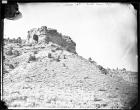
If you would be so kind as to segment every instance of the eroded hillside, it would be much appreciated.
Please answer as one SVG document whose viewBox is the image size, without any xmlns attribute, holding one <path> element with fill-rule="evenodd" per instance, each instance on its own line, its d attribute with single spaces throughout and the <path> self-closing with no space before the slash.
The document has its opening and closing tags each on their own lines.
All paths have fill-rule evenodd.
<svg viewBox="0 0 140 110">
<path fill-rule="evenodd" d="M 4 66 L 3 77 L 4 75 L 3 82 L 3 99 L 9 107 L 22 107 L 29 108 L 33 107 L 44 108 L 91 108 L 95 109 L 96 108 L 100 109 L 101 108 L 106 109 L 115 108 L 113 109 L 120 108 L 127 108 L 132 107 L 136 101 L 137 97 L 137 83 L 136 79 L 133 81 L 126 80 L 125 77 L 118 74 L 117 75 L 112 73 L 105 74 L 100 70 L 98 65 L 90 62 L 77 54 L 72 53 L 64 49 L 60 46 L 51 42 L 47 44 L 35 44 L 34 46 L 30 45 L 25 45 L 23 46 L 12 43 L 6 44 L 4 47 L 4 56 L 5 56 L 3 64 Z"/>
</svg>

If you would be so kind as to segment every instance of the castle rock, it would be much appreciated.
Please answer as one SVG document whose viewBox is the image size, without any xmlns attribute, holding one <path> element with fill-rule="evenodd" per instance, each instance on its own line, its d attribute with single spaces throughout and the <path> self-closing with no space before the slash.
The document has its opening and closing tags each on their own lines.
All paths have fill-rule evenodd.
<svg viewBox="0 0 140 110">
<path fill-rule="evenodd" d="M 63 35 L 60 33 L 56 31 L 58 30 L 54 29 L 48 28 L 45 26 L 40 27 L 42 28 L 34 28 L 28 31 L 28 36 L 27 34 L 28 42 L 28 43 L 39 42 L 37 43 L 45 42 L 46 44 L 46 41 L 54 43 L 59 45 L 65 49 L 66 50 L 73 53 L 76 53 L 76 43 L 68 36 Z M 36 37 L 38 38 L 35 38 Z"/>
</svg>

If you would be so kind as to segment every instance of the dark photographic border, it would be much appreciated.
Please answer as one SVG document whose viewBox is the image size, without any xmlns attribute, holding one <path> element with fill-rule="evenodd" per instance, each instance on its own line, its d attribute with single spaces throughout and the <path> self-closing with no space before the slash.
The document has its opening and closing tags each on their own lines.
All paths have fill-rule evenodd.
<svg viewBox="0 0 140 110">
<path fill-rule="evenodd" d="M 43 3 L 50 2 L 59 2 L 57 3 L 64 2 L 65 2 L 67 1 L 61 0 L 63 1 L 59 0 L 61 1 L 57 0 L 7 0 L 7 3 L 6 2 L 5 4 L 6 0 L 2 0 L 0 4 L 0 38 L 1 38 L 0 40 L 1 44 L 0 42 L 1 46 L 1 65 L 2 63 L 1 68 L 1 76 L 0 74 L 1 80 L 1 93 L 0 95 L 3 96 L 3 91 L 2 93 L 3 87 L 3 77 L 2 73 L 3 67 L 3 49 L 4 41 L 3 43 L 4 39 L 3 37 L 4 29 L 4 23 L 5 13 L 5 9 L 7 6 L 7 4 L 24 3 L 32 3 L 30 2 L 36 3 L 45 2 Z M 135 1 L 131 2 L 133 1 L 123 0 L 118 1 L 122 3 L 131 3 L 137 11 L 137 42 L 138 40 L 137 45 L 138 50 L 137 48 L 138 57 L 139 55 L 139 51 L 140 53 L 139 48 L 139 28 L 140 22 L 139 24 L 140 8 L 140 3 Z M 96 3 L 101 2 L 119 2 L 117 1 L 113 0 L 109 1 L 110 0 L 94 0 L 90 1 L 86 0 L 71 0 L 69 1 L 66 2 L 70 2 L 98 2 Z M 7 109 L 5 104 L 2 100 L 2 96 L 1 98 L 1 102 L 0 105 L 2 108 L 2 105 L 5 105 L 5 107 L 3 106 L 4 108 L 2 109 Z M 138 110 L 138 107 L 139 103 L 132 109 L 134 110 Z M 138 58 L 138 68 L 139 66 L 139 56 Z M 138 83 L 139 81 L 139 74 L 138 76 Z M 139 72 L 139 67 L 138 69 L 138 74 Z M 139 82 L 138 85 L 139 87 Z"/>
</svg>

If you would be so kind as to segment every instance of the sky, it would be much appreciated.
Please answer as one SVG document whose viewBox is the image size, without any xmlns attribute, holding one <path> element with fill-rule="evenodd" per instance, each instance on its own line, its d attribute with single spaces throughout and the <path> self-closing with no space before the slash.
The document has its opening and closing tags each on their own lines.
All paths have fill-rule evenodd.
<svg viewBox="0 0 140 110">
<path fill-rule="evenodd" d="M 46 26 L 50 28 L 58 29 L 57 30 L 64 35 L 71 36 L 72 40 L 76 42 L 76 50 L 79 55 L 87 59 L 90 57 L 100 65 L 106 68 L 112 68 L 116 69 L 117 67 L 121 69 L 124 68 L 131 71 L 137 71 L 137 16 L 137 12 L 131 4 L 109 3 L 23 3 L 19 5 L 19 10 L 22 14 L 22 18 L 17 20 L 10 20 L 4 19 L 4 37 L 15 38 L 20 37 L 26 40 L 27 36 L 27 31 L 33 28 L 38 28 L 42 26 Z"/>
</svg>

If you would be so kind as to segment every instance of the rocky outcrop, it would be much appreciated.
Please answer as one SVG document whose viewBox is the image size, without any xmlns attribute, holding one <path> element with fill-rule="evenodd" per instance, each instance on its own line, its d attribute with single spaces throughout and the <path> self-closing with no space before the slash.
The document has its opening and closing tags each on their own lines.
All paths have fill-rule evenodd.
<svg viewBox="0 0 140 110">
<path fill-rule="evenodd" d="M 76 43 L 68 36 L 63 35 L 60 33 L 56 31 L 58 30 L 54 29 L 48 28 L 45 26 L 40 27 L 42 28 L 34 28 L 29 31 L 28 32 L 28 37 L 27 35 L 28 39 L 28 42 L 31 43 L 36 41 L 37 40 L 33 39 L 37 37 L 33 37 L 37 35 L 38 37 L 37 39 L 39 40 L 37 41 L 38 43 L 43 42 L 52 42 L 59 45 L 66 50 L 73 53 L 76 53 Z"/>
</svg>

